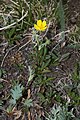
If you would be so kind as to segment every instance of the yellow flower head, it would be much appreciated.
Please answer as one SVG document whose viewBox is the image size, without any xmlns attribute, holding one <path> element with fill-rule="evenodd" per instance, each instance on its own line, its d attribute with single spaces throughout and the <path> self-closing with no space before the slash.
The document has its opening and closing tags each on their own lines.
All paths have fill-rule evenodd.
<svg viewBox="0 0 80 120">
<path fill-rule="evenodd" d="M 45 20 L 41 21 L 43 20 L 37 20 L 37 24 L 34 24 L 34 28 L 39 31 L 44 31 L 47 27 L 46 21 Z"/>
</svg>

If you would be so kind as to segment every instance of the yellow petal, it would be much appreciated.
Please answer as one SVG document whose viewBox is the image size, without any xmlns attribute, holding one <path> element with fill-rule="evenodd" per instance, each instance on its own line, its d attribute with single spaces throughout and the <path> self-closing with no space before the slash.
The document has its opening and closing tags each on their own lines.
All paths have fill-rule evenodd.
<svg viewBox="0 0 80 120">
<path fill-rule="evenodd" d="M 37 26 L 41 27 L 42 25 L 42 20 L 38 20 L 37 22 Z"/>
<path fill-rule="evenodd" d="M 45 31 L 43 30 L 47 29 L 47 26 L 42 28 L 41 27 L 41 31 Z"/>
<path fill-rule="evenodd" d="M 42 23 L 42 26 L 45 27 L 46 26 L 46 22 L 45 19 Z"/>
<path fill-rule="evenodd" d="M 34 23 L 34 27 L 36 30 L 40 30 L 40 28 L 35 24 Z"/>
</svg>

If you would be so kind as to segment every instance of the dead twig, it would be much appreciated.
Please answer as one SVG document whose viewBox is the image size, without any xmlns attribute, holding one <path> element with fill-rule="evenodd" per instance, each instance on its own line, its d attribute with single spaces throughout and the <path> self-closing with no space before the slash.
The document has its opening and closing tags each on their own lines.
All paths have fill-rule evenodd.
<svg viewBox="0 0 80 120">
<path fill-rule="evenodd" d="M 0 46 L 7 46 L 8 44 L 8 42 L 4 42 L 6 43 L 1 43 Z"/>
<path fill-rule="evenodd" d="M 57 37 L 62 36 L 60 35 L 68 33 L 72 30 L 65 30 L 67 31 L 63 31 L 59 33 L 50 39 L 53 40 Z"/>
<path fill-rule="evenodd" d="M 28 42 L 24 44 L 20 47 L 19 47 L 18 51 L 20 51 L 20 50 L 31 42 L 31 40 L 28 41 Z"/>
<path fill-rule="evenodd" d="M 3 59 L 1 63 L 1 67 L 2 67 L 6 58 L 10 51 L 16 47 L 18 45 L 16 45 L 14 46 L 8 50 Z"/>
<path fill-rule="evenodd" d="M 0 82 L 7 82 L 8 84 L 8 80 L 7 80 L 0 78 Z"/>
<path fill-rule="evenodd" d="M 13 26 L 17 24 L 17 23 L 21 21 L 27 16 L 28 12 L 29 11 L 27 11 L 24 16 L 23 16 L 18 20 L 16 21 L 18 22 L 15 22 L 7 26 L 0 28 L 0 31 L 8 29 Z"/>
</svg>

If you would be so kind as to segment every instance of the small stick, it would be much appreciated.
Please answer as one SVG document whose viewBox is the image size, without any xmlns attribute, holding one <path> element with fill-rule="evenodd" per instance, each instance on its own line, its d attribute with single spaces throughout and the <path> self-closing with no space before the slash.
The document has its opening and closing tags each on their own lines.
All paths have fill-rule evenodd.
<svg viewBox="0 0 80 120">
<path fill-rule="evenodd" d="M 23 16 L 18 20 L 16 21 L 18 22 L 15 22 L 7 26 L 0 28 L 0 31 L 8 29 L 13 26 L 17 24 L 17 23 L 21 21 L 27 16 L 28 12 L 29 11 L 27 11 L 24 16 Z"/>
<path fill-rule="evenodd" d="M 8 50 L 3 59 L 1 64 L 1 68 L 3 66 L 5 59 L 10 51 L 16 47 L 18 45 L 16 45 L 14 46 Z"/>
<path fill-rule="evenodd" d="M 31 42 L 31 40 L 28 41 L 28 42 L 24 44 L 20 47 L 19 47 L 18 51 L 20 51 L 20 50 Z"/>
<path fill-rule="evenodd" d="M 65 35 L 65 33 L 69 33 L 71 31 L 69 30 L 65 30 L 67 31 L 63 31 L 56 35 L 52 38 L 50 39 L 52 40 L 64 33 Z"/>
<path fill-rule="evenodd" d="M 4 79 L 0 78 L 0 82 L 4 82 L 3 81 L 8 83 L 8 81 Z"/>
<path fill-rule="evenodd" d="M 4 42 L 6 43 L 1 43 L 0 46 L 4 46 L 8 45 L 8 42 Z"/>
</svg>

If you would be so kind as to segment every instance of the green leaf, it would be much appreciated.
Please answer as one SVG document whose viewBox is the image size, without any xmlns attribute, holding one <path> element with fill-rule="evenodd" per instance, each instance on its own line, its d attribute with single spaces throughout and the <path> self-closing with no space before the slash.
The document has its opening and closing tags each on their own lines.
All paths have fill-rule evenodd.
<svg viewBox="0 0 80 120">
<path fill-rule="evenodd" d="M 3 101 L 1 99 L 0 102 L 0 110 L 2 107 Z"/>
<path fill-rule="evenodd" d="M 33 79 L 34 75 L 33 71 L 30 66 L 28 66 L 29 70 L 29 75 L 28 82 L 29 82 Z"/>
<path fill-rule="evenodd" d="M 7 114 L 8 113 L 12 112 L 13 108 L 13 106 L 9 105 L 7 108 L 6 112 L 7 110 Z"/>
<path fill-rule="evenodd" d="M 15 85 L 13 89 L 11 89 L 11 94 L 12 98 L 10 102 L 11 103 L 12 101 L 12 104 L 16 104 L 16 101 L 22 96 L 22 92 L 24 88 L 25 87 L 21 86 L 21 84 L 18 85 L 17 83 L 16 87 Z"/>
<path fill-rule="evenodd" d="M 80 50 L 80 43 L 74 43 L 76 44 L 71 44 L 66 47 L 71 48 L 75 49 Z"/>
<path fill-rule="evenodd" d="M 0 79 L 3 75 L 4 74 L 7 72 L 5 70 L 1 69 L 0 70 Z"/>
<path fill-rule="evenodd" d="M 24 103 L 24 106 L 27 106 L 29 109 L 29 107 L 33 106 L 32 99 L 26 99 Z"/>
<path fill-rule="evenodd" d="M 44 69 L 50 64 L 51 60 L 50 58 L 49 61 L 48 59 L 46 63 L 43 62 L 42 69 L 41 67 L 42 71 Z"/>
<path fill-rule="evenodd" d="M 60 61 L 67 60 L 69 58 L 70 54 L 71 53 L 66 53 L 62 55 L 59 61 L 62 62 Z"/>
<path fill-rule="evenodd" d="M 40 45 L 39 46 L 39 50 L 40 50 L 47 45 L 51 44 L 50 43 L 50 42 L 47 38 L 46 42 Z"/>
<path fill-rule="evenodd" d="M 58 7 L 59 11 L 58 12 L 60 20 L 61 30 L 62 31 L 66 30 L 65 29 L 65 23 L 64 14 L 64 10 L 62 2 L 62 0 L 60 0 L 59 3 L 59 9 Z"/>
<path fill-rule="evenodd" d="M 59 3 L 58 12 L 58 16 L 59 18 L 58 19 L 60 23 L 61 27 L 61 32 L 64 31 L 65 31 L 65 23 L 64 10 L 62 2 L 62 0 L 60 0 Z M 64 40 L 65 38 L 65 34 L 63 32 L 61 35 L 61 39 Z"/>
<path fill-rule="evenodd" d="M 46 100 L 43 94 L 39 92 L 38 94 L 39 100 L 40 98 L 41 103 L 44 103 Z"/>
<path fill-rule="evenodd" d="M 78 82 L 80 79 L 80 63 L 76 63 L 75 65 L 74 72 L 72 74 L 72 79 Z"/>
<path fill-rule="evenodd" d="M 9 37 L 10 39 L 15 32 L 15 28 L 12 28 L 9 32 Z"/>
<path fill-rule="evenodd" d="M 80 83 L 77 87 L 77 89 L 80 97 Z"/>
<path fill-rule="evenodd" d="M 3 84 L 1 82 L 0 84 L 0 89 L 2 89 L 3 88 Z"/>
<path fill-rule="evenodd" d="M 57 108 L 53 107 L 48 118 L 48 120 L 70 120 L 74 117 L 73 112 L 74 111 L 69 111 L 68 113 L 68 106 L 67 105 L 65 106 L 60 107 L 62 106 L 55 107 Z"/>
<path fill-rule="evenodd" d="M 0 68 L 0 78 L 2 75 L 2 70 Z"/>
<path fill-rule="evenodd" d="M 11 99 L 10 102 L 11 104 L 15 105 L 16 104 L 16 100 L 15 99 Z"/>
</svg>

